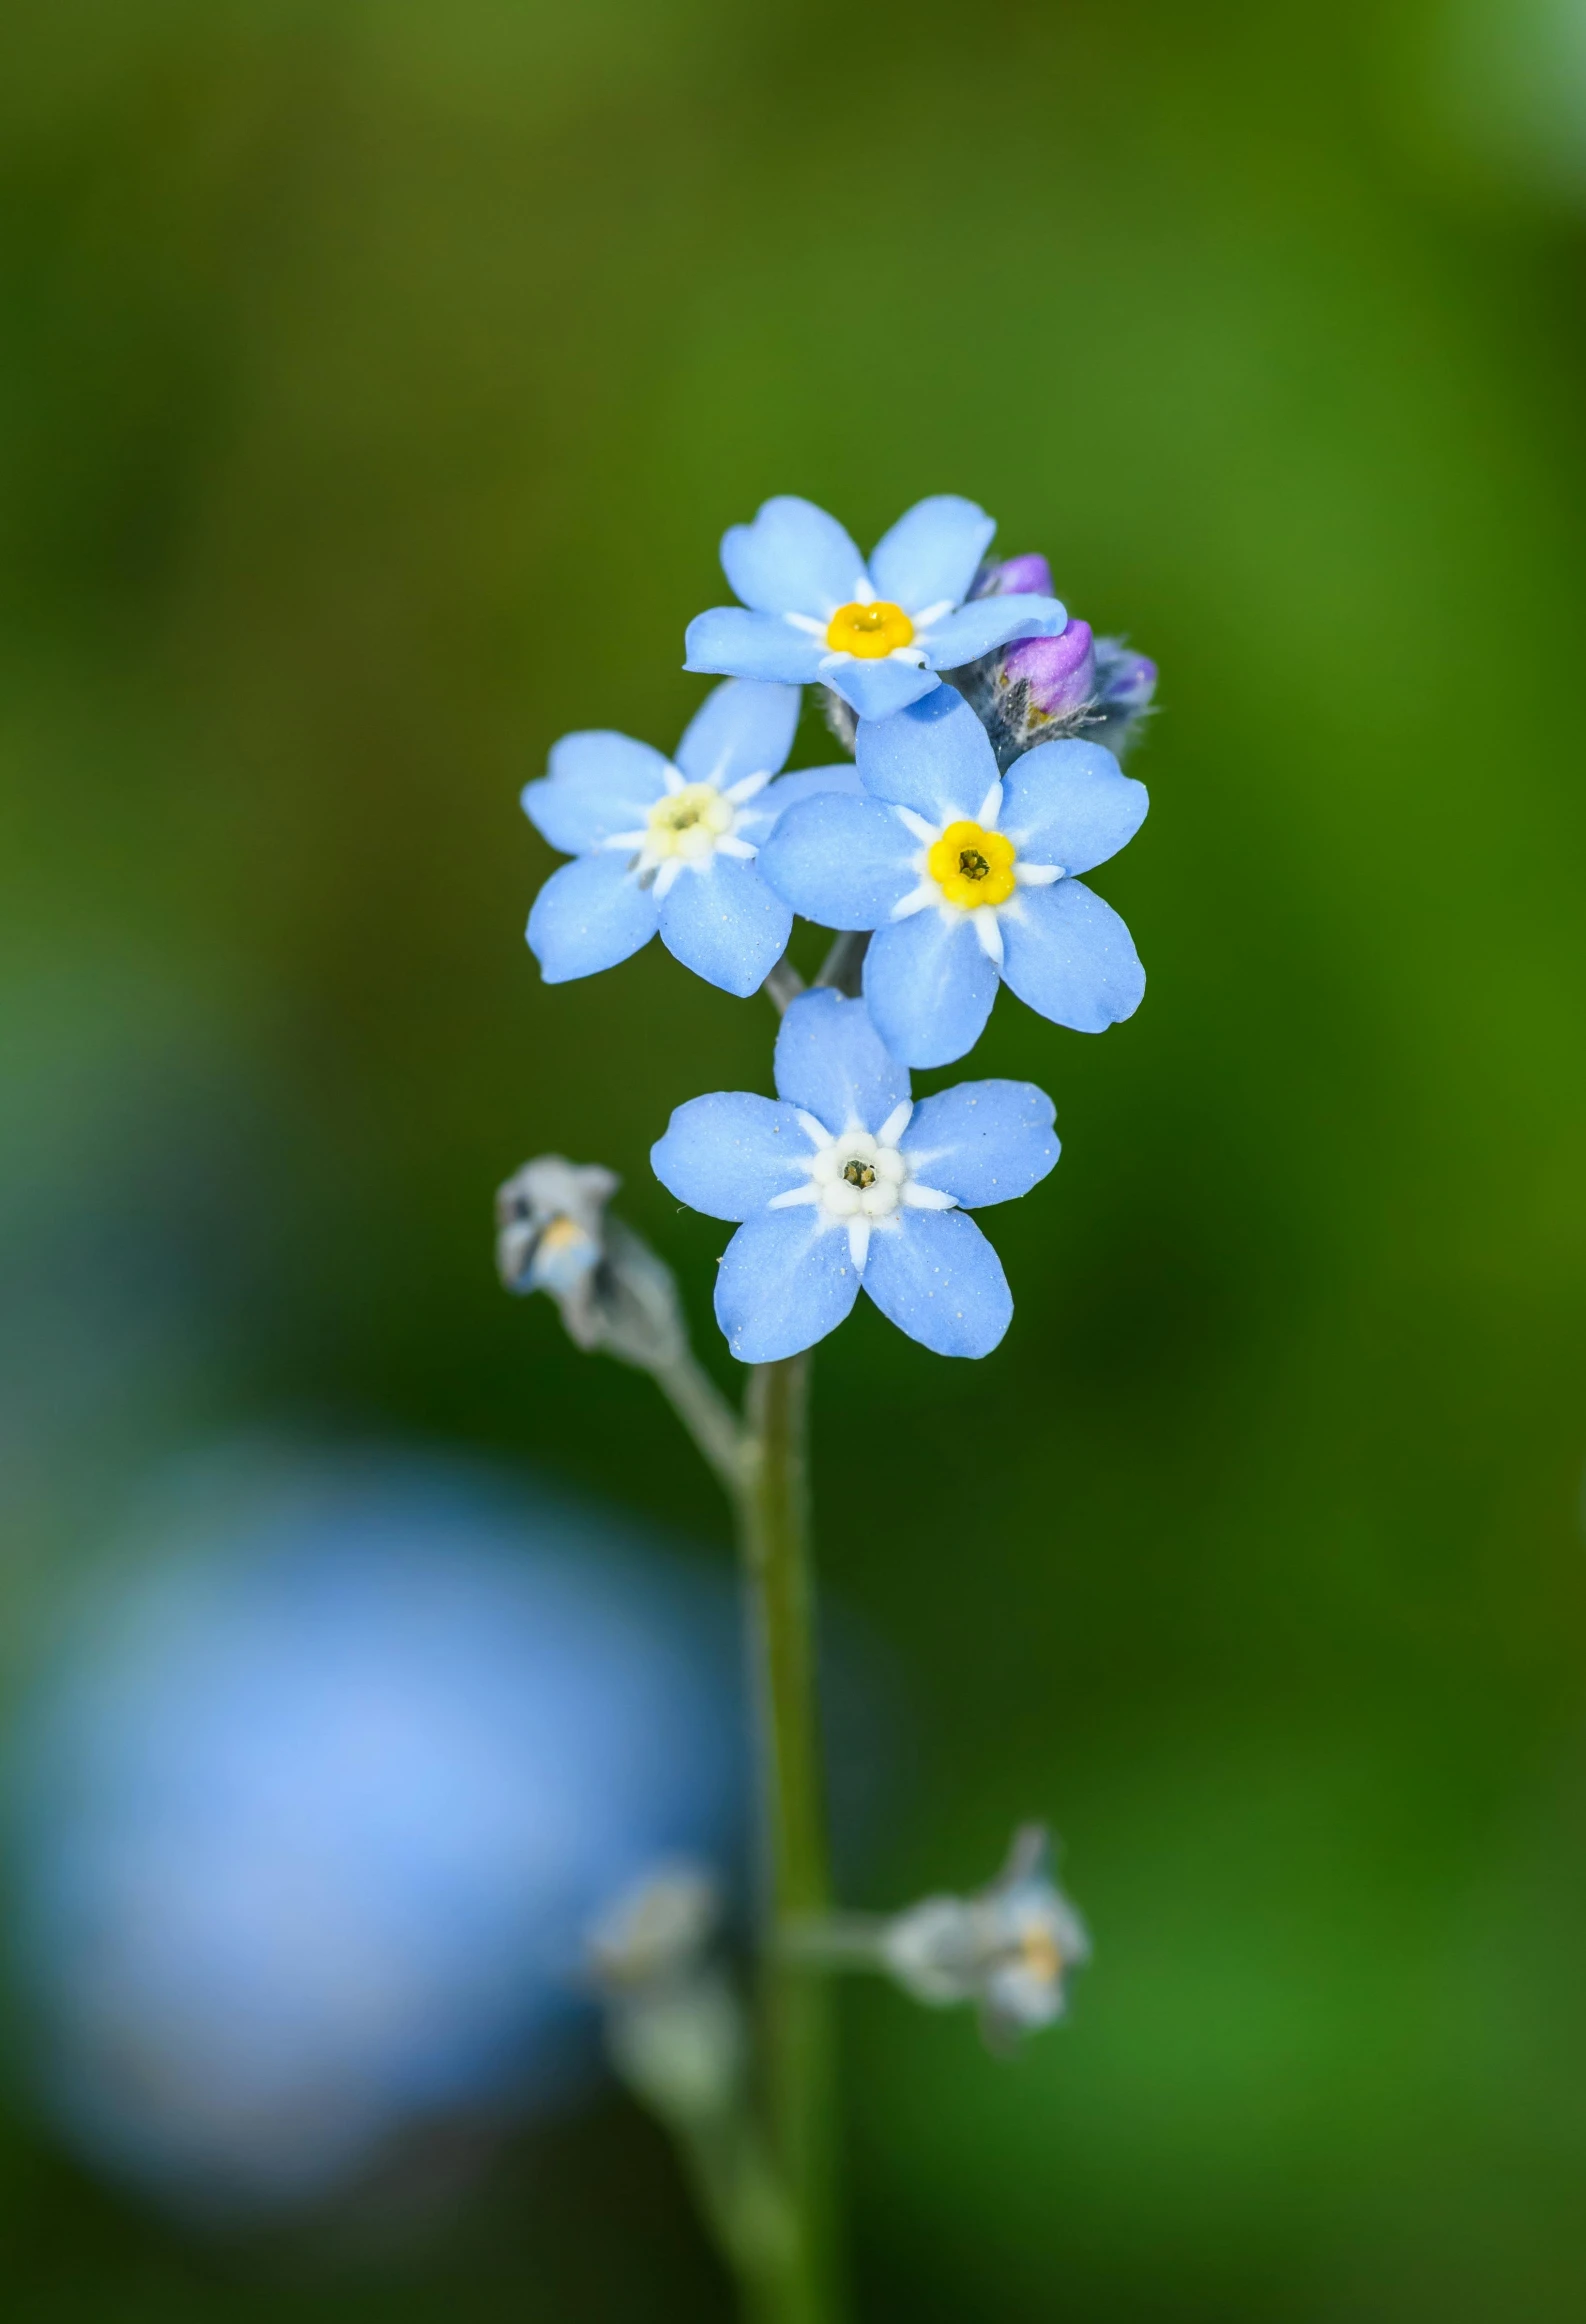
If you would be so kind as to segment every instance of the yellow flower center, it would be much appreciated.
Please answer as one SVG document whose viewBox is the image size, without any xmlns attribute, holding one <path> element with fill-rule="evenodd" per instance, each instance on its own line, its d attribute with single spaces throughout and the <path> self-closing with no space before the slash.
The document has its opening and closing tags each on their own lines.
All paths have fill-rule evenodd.
<svg viewBox="0 0 1586 2324">
<path fill-rule="evenodd" d="M 713 783 L 688 784 L 660 799 L 648 813 L 649 857 L 657 861 L 676 856 L 686 860 L 703 857 L 711 851 L 717 838 L 730 830 L 735 816 L 731 805 Z"/>
<path fill-rule="evenodd" d="M 1061 1974 L 1063 1965 L 1060 1949 L 1051 1934 L 1043 1928 L 1036 1928 L 1026 1932 L 1019 1941 L 1019 1953 L 1022 1965 L 1043 1982 L 1055 1985 Z"/>
<path fill-rule="evenodd" d="M 877 1174 L 872 1162 L 861 1158 L 853 1158 L 846 1163 L 841 1174 L 846 1183 L 862 1190 L 875 1184 Z"/>
<path fill-rule="evenodd" d="M 909 616 L 896 604 L 880 601 L 867 604 L 849 603 L 836 610 L 827 627 L 828 648 L 866 659 L 883 658 L 895 649 L 912 643 L 915 628 Z"/>
<path fill-rule="evenodd" d="M 967 820 L 951 823 L 928 851 L 927 866 L 948 901 L 967 909 L 1004 903 L 1015 889 L 1015 849 L 1008 837 Z"/>
</svg>

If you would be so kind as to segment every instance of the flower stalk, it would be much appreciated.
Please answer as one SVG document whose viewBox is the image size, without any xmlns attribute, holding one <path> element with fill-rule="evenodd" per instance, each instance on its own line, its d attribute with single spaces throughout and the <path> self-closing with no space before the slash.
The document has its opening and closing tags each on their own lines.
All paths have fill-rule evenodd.
<svg viewBox="0 0 1586 2324">
<path fill-rule="evenodd" d="M 818 1721 L 814 1585 L 807 1516 L 808 1356 L 755 1366 L 749 1377 L 744 1487 L 739 1502 L 740 1533 L 749 1603 L 764 1811 L 763 1911 L 768 1924 L 761 1952 L 761 2007 L 767 2111 L 794 2223 L 780 2308 L 780 2324 L 827 2324 L 835 2315 L 835 2189 L 833 2053 L 829 1988 L 821 1975 L 779 1943 L 778 1931 L 826 1910 L 829 1882 Z"/>
</svg>

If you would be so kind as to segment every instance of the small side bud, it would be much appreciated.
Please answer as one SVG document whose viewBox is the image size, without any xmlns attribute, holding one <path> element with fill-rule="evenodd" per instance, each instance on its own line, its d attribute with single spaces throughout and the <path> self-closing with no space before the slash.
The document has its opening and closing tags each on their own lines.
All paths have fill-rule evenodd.
<svg viewBox="0 0 1586 2324">
<path fill-rule="evenodd" d="M 974 597 L 1027 593 L 1048 596 L 1056 595 L 1048 560 L 1038 552 L 1022 554 L 982 569 L 973 592 Z"/>
<path fill-rule="evenodd" d="M 720 1891 L 711 1876 L 690 1866 L 658 1871 L 620 1900 L 591 1933 L 588 1949 L 591 1968 L 605 2000 L 607 2047 L 615 2070 L 630 2089 L 662 2119 L 677 2125 L 703 2125 L 730 2115 L 738 2105 L 746 2073 L 747 2038 L 741 2006 L 714 1953 L 722 1915 Z"/>
<path fill-rule="evenodd" d="M 1158 674 L 1156 663 L 1133 651 L 1123 638 L 1104 638 L 1096 641 L 1096 697 L 1094 721 L 1087 734 L 1119 756 L 1137 734 L 1152 709 Z"/>
<path fill-rule="evenodd" d="M 653 1373 L 675 1367 L 686 1351 L 686 1330 L 672 1272 L 634 1232 L 606 1210 L 621 1180 L 599 1165 L 574 1165 L 561 1156 L 545 1155 L 528 1162 L 497 1191 L 497 1266 L 506 1288 L 520 1295 L 542 1290 L 555 1300 L 570 1336 L 585 1351 L 600 1350 Z"/>
<path fill-rule="evenodd" d="M 1040 1826 L 1020 1830 L 1003 1870 L 989 1886 L 968 1899 L 946 1896 L 927 1898 L 886 1923 L 878 1943 L 882 1960 L 902 1987 L 920 2001 L 937 2007 L 974 2001 L 989 2045 L 999 2049 L 1064 2015 L 1066 1973 L 1089 1959 L 1090 1946 L 1083 1922 L 1049 1875 L 1049 1838 Z"/>
</svg>

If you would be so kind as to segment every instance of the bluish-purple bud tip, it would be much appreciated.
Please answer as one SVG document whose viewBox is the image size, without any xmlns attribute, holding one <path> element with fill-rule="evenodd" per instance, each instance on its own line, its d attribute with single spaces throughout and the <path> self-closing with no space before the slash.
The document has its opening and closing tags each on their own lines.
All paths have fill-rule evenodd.
<svg viewBox="0 0 1586 2324">
<path fill-rule="evenodd" d="M 1010 685 L 1027 684 L 1031 707 L 1049 719 L 1066 716 L 1090 702 L 1095 692 L 1096 668 L 1093 636 L 1089 624 L 1074 617 L 1056 637 L 1019 640 L 1006 649 L 1003 662 L 1004 682 Z"/>
<path fill-rule="evenodd" d="M 1153 697 L 1158 677 L 1157 665 L 1146 656 L 1125 654 L 1103 673 L 1101 699 L 1109 709 L 1136 712 L 1148 707 Z"/>
<path fill-rule="evenodd" d="M 1049 596 L 1055 595 L 1052 576 L 1047 559 L 1039 553 L 1027 553 L 1007 560 L 987 570 L 976 592 L 980 596 L 1027 593 Z"/>
</svg>

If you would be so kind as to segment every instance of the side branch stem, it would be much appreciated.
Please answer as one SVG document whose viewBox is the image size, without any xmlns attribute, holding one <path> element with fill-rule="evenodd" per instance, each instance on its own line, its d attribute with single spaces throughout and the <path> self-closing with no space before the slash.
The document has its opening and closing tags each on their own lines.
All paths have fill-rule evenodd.
<svg viewBox="0 0 1586 2324">
<path fill-rule="evenodd" d="M 818 1726 L 814 1591 L 806 1508 L 808 1356 L 754 1367 L 748 1387 L 744 1485 L 738 1504 L 751 1616 L 768 1861 L 764 1869 L 768 1926 L 761 1954 L 767 2106 L 774 2146 L 789 2191 L 795 2226 L 777 2312 L 779 2324 L 832 2324 L 837 2314 L 834 2231 L 833 2060 L 829 1997 L 823 1979 L 778 1942 L 780 1928 L 824 1913 L 828 1898 L 828 1868 Z"/>
</svg>

